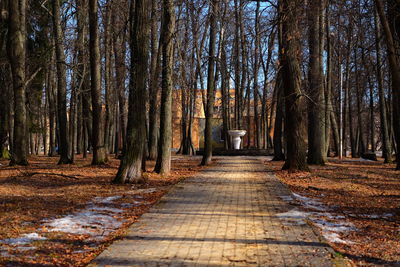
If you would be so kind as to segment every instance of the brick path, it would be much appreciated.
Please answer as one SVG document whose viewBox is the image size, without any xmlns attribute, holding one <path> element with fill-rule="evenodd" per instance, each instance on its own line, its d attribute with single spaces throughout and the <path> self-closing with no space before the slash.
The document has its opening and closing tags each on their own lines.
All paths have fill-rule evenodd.
<svg viewBox="0 0 400 267">
<path fill-rule="evenodd" d="M 294 208 L 277 197 L 291 194 L 272 174 L 267 172 L 259 158 L 245 157 L 218 158 L 218 163 L 202 172 L 195 177 L 179 184 L 148 212 L 142 216 L 139 222 L 132 225 L 125 239 L 114 243 L 92 262 L 91 266 L 332 266 L 330 249 L 313 231 L 309 225 L 281 219 L 275 215 Z"/>
</svg>

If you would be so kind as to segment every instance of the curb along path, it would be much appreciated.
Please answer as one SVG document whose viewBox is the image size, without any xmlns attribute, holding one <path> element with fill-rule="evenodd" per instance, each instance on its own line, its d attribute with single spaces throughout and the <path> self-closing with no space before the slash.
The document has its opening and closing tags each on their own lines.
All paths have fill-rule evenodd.
<svg viewBox="0 0 400 267">
<path fill-rule="evenodd" d="M 276 214 L 288 212 L 294 208 L 282 200 L 278 196 L 287 196 L 291 193 L 267 170 L 258 157 L 217 157 L 218 162 L 213 166 L 175 186 L 161 201 L 140 218 L 139 222 L 132 225 L 124 239 L 115 242 L 92 262 L 89 266 L 325 266 L 332 266 L 331 258 L 331 250 L 307 224 L 284 220 Z"/>
</svg>

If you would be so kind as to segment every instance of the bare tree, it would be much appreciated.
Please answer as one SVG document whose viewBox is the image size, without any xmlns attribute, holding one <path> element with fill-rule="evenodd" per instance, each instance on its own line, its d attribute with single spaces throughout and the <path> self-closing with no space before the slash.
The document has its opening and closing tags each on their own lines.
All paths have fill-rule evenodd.
<svg viewBox="0 0 400 267">
<path fill-rule="evenodd" d="M 25 23 L 26 5 L 26 0 L 22 0 L 18 1 L 9 1 L 9 21 L 8 48 L 8 52 L 12 75 L 14 96 L 14 122 L 13 145 L 12 156 L 10 165 L 27 165 L 27 145 L 26 141 L 27 137 L 26 120 L 26 108 L 25 104 L 26 100 L 25 91 L 25 79 L 26 41 L 26 27 Z"/>
<path fill-rule="evenodd" d="M 175 13 L 173 0 L 163 0 L 163 18 L 161 34 L 162 34 L 162 52 L 163 56 L 162 63 L 162 91 L 161 100 L 160 123 L 160 134 L 157 160 L 155 170 L 158 173 L 166 175 L 170 173 L 171 165 L 171 152 L 172 130 L 172 89 L 173 85 L 172 81 L 173 63 L 173 37 L 175 29 Z"/>
<path fill-rule="evenodd" d="M 90 61 L 91 84 L 92 106 L 93 113 L 92 136 L 93 156 L 92 165 L 101 165 L 108 161 L 104 141 L 104 115 L 102 110 L 101 89 L 101 76 L 100 53 L 99 37 L 98 16 L 98 4 L 97 0 L 89 0 L 89 31 L 90 39 L 89 43 Z"/>
<path fill-rule="evenodd" d="M 306 146 L 304 138 L 304 118 L 305 106 L 304 95 L 301 91 L 301 79 L 299 61 L 300 41 L 298 27 L 300 8 L 302 1 L 298 0 L 280 0 L 279 5 L 279 9 L 282 20 L 282 46 L 280 49 L 282 64 L 282 78 L 284 90 L 285 104 L 285 131 L 287 146 L 287 157 L 283 169 L 287 169 L 291 171 L 302 170 L 308 170 L 306 159 Z"/>
<path fill-rule="evenodd" d="M 149 4 L 149 0 L 137 0 L 131 4 L 131 21 L 132 25 L 131 32 L 131 71 L 129 95 L 129 106 L 126 149 L 114 182 L 119 183 L 139 183 L 144 181 L 142 174 L 142 160 L 145 149 L 146 135 L 146 111 L 145 102 L 142 97 L 146 94 L 146 80 L 149 69 L 148 63 L 149 41 L 149 23 L 150 13 L 148 8 Z"/>
<path fill-rule="evenodd" d="M 208 68 L 207 91 L 207 103 L 205 113 L 206 111 L 206 123 L 204 133 L 204 152 L 202 160 L 201 165 L 207 165 L 211 163 L 212 157 L 212 123 L 214 104 L 214 95 L 215 85 L 214 81 L 215 75 L 215 60 L 216 38 L 217 27 L 216 22 L 216 18 L 218 10 L 218 0 L 213 0 L 209 3 L 211 4 L 210 13 L 210 26 L 209 49 Z"/>
<path fill-rule="evenodd" d="M 376 7 L 379 18 L 382 25 L 383 31 L 386 41 L 388 53 L 387 53 L 390 69 L 392 81 L 393 105 L 393 126 L 395 134 L 396 143 L 399 147 L 400 141 L 400 68 L 399 59 L 396 51 L 400 44 L 398 37 L 399 36 L 398 21 L 397 22 L 396 27 L 390 26 L 388 18 L 385 13 L 383 5 L 381 0 L 375 0 Z M 388 0 L 389 11 L 393 15 L 398 13 L 400 9 L 400 2 L 393 0 Z M 397 151 L 397 170 L 400 170 L 400 150 L 398 146 Z"/>
</svg>

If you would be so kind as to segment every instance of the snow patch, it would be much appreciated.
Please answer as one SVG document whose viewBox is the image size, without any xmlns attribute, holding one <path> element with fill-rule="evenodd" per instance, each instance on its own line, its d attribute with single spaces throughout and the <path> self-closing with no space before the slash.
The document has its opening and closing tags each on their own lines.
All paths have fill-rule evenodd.
<svg viewBox="0 0 400 267">
<path fill-rule="evenodd" d="M 276 214 L 277 217 L 285 219 L 306 219 L 308 216 L 309 215 L 305 212 L 300 211 L 295 209 L 289 211 L 288 212 Z"/>
<path fill-rule="evenodd" d="M 327 240 L 332 243 L 352 244 L 354 244 L 354 242 L 348 240 L 344 240 L 340 238 L 339 234 L 334 232 L 322 232 L 322 234 L 326 240 Z"/>
<path fill-rule="evenodd" d="M 122 213 L 124 211 L 121 209 L 109 207 L 90 206 L 89 205 L 88 209 L 93 211 L 104 212 L 118 213 Z"/>
<path fill-rule="evenodd" d="M 293 193 L 293 196 L 298 200 L 307 208 L 320 211 L 326 211 L 327 209 L 324 205 L 324 204 L 314 199 L 299 195 L 300 194 Z"/>
<path fill-rule="evenodd" d="M 349 214 L 349 216 L 354 217 L 365 218 L 374 219 L 385 218 L 389 218 L 394 216 L 395 215 L 390 213 L 386 213 L 384 214 Z"/>
<path fill-rule="evenodd" d="M 115 218 L 117 214 L 123 213 L 123 210 L 117 208 L 100 206 L 97 204 L 112 204 L 116 200 L 121 198 L 121 196 L 113 196 L 104 198 L 96 197 L 86 208 L 60 218 L 49 220 L 44 224 L 48 229 L 49 232 L 62 232 L 74 234 L 84 234 L 89 235 L 96 239 L 100 239 L 109 234 L 114 230 L 118 229 L 123 223 Z"/>
<path fill-rule="evenodd" d="M 93 202 L 95 202 L 103 204 L 109 204 L 118 199 L 122 198 L 122 196 L 111 196 L 109 197 L 104 198 L 98 197 L 94 198 Z"/>
<path fill-rule="evenodd" d="M 288 202 L 293 201 L 293 197 L 289 195 L 284 195 L 286 196 L 279 196 L 279 198 L 281 198 L 283 200 Z"/>
<path fill-rule="evenodd" d="M 24 245 L 29 244 L 35 241 L 47 240 L 46 239 L 46 238 L 39 235 L 40 234 L 34 233 L 28 233 L 30 234 L 25 234 L 20 237 L 16 238 L 5 239 L 0 241 L 0 243 L 6 244 L 9 245 Z"/>
<path fill-rule="evenodd" d="M 309 218 L 308 217 L 308 214 L 305 212 L 300 211 L 295 209 L 293 209 L 289 211 L 288 212 L 276 214 L 277 217 L 282 220 L 287 224 L 292 225 L 305 225 L 306 223 L 305 219 Z"/>
<path fill-rule="evenodd" d="M 342 222 L 337 223 L 331 222 L 330 222 L 326 220 L 318 218 L 312 218 L 311 216 L 310 220 L 324 232 L 344 232 L 356 230 L 353 224 L 352 223 Z"/>
<path fill-rule="evenodd" d="M 308 219 L 319 229 L 326 240 L 333 243 L 354 244 L 354 242 L 347 240 L 345 240 L 340 237 L 340 233 L 344 233 L 357 230 L 355 226 L 351 223 L 343 221 L 346 217 L 342 215 L 338 215 L 327 212 L 330 208 L 325 205 L 321 202 L 317 200 L 294 193 L 292 193 L 294 198 L 300 202 L 302 206 L 309 210 L 314 210 L 305 212 L 294 209 L 284 213 L 276 214 L 277 217 L 281 219 L 284 223 L 288 223 L 292 225 L 296 224 L 299 225 L 305 224 L 306 219 Z M 281 200 L 290 201 L 294 199 L 290 196 L 280 196 Z"/>
</svg>

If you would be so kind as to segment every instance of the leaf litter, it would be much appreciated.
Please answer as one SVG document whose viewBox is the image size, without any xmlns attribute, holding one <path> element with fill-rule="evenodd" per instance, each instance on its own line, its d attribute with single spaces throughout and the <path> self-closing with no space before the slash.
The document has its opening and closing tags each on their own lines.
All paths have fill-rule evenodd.
<svg viewBox="0 0 400 267">
<path fill-rule="evenodd" d="M 133 223 L 165 194 L 171 186 L 182 180 L 192 176 L 204 167 L 198 166 L 199 157 L 190 157 L 174 156 L 171 175 L 163 176 L 151 172 L 154 166 L 155 162 L 148 162 L 146 176 L 148 183 L 139 186 L 125 185 L 113 185 L 109 182 L 114 178 L 118 169 L 119 160 L 112 159 L 106 166 L 90 166 L 90 158 L 84 159 L 78 156 L 75 164 L 57 166 L 57 158 L 52 158 L 40 156 L 32 156 L 29 160 L 31 165 L 24 167 L 8 167 L 6 161 L 1 161 L 0 174 L 0 239 L 0 265 L 11 266 L 51 265 L 60 266 L 85 266 L 99 253 L 114 240 L 120 238 L 129 226 Z"/>
<path fill-rule="evenodd" d="M 347 158 L 342 161 L 332 157 L 325 166 L 311 166 L 311 172 L 301 172 L 291 173 L 281 170 L 283 162 L 265 161 L 267 168 L 276 173 L 277 177 L 291 189 L 293 195 L 279 197 L 284 201 L 292 203 L 296 202 L 300 204 L 300 208 L 288 212 L 289 216 L 285 218 L 285 214 L 276 214 L 284 220 L 310 221 L 318 229 L 328 242 L 336 251 L 353 260 L 355 265 L 366 266 L 382 265 L 387 266 L 400 266 L 400 172 L 395 170 L 395 164 L 385 164 L 381 161 L 377 162 Z"/>
</svg>

